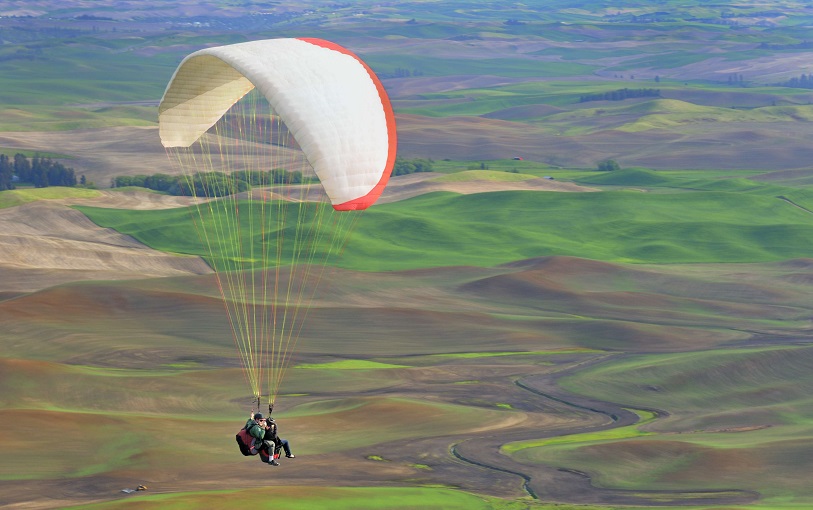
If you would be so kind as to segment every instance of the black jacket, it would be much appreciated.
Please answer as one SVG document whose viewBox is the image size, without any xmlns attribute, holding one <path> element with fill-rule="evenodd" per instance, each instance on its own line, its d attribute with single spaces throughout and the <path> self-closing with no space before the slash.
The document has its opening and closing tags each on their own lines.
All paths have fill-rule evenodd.
<svg viewBox="0 0 813 510">
<path fill-rule="evenodd" d="M 278 434 L 278 430 L 276 422 L 272 418 L 268 418 L 267 421 L 268 428 L 265 430 L 264 439 L 273 441 L 275 443 L 279 442 Z"/>
</svg>

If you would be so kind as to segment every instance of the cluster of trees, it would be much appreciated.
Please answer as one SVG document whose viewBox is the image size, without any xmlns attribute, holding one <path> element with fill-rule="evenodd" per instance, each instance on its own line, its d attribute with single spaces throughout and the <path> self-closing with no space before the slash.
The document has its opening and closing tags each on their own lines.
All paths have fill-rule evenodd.
<svg viewBox="0 0 813 510">
<path fill-rule="evenodd" d="M 484 162 L 480 162 L 479 164 L 471 164 L 467 166 L 467 170 L 487 170 L 489 169 L 489 165 Z"/>
<path fill-rule="evenodd" d="M 397 156 L 391 176 L 395 176 L 404 175 L 421 172 L 431 172 L 433 163 L 432 159 L 405 159 Z"/>
<path fill-rule="evenodd" d="M 732 86 L 736 86 L 745 87 L 746 83 L 744 75 L 736 73 L 728 76 L 727 81 L 728 85 Z"/>
<path fill-rule="evenodd" d="M 211 172 L 209 173 L 198 173 L 192 176 L 191 180 L 181 177 L 177 182 L 177 186 L 172 188 L 169 193 L 174 195 L 208 197 L 214 197 L 227 196 L 248 190 L 250 186 L 246 181 L 238 179 L 226 174 L 218 172 Z"/>
<path fill-rule="evenodd" d="M 798 77 L 791 78 L 791 79 L 784 82 L 779 83 L 776 85 L 787 87 L 798 88 L 813 89 L 813 74 L 807 75 L 803 74 Z"/>
<path fill-rule="evenodd" d="M 78 185 L 74 169 L 66 167 L 61 163 L 56 162 L 49 158 L 34 156 L 30 161 L 24 154 L 18 153 L 12 158 L 4 154 L 0 154 L 0 191 L 5 190 L 15 189 L 15 182 L 26 183 L 38 188 L 53 186 L 63 186 L 72 187 Z M 86 184 L 84 176 L 81 176 L 81 184 Z"/>
<path fill-rule="evenodd" d="M 609 159 L 599 162 L 597 165 L 597 169 L 600 171 L 615 171 L 620 170 L 620 165 L 614 160 Z"/>
<path fill-rule="evenodd" d="M 112 179 L 111 184 L 112 188 L 134 186 L 141 187 L 157 191 L 168 192 L 174 187 L 178 185 L 179 177 L 160 173 L 150 175 L 119 176 Z"/>
<path fill-rule="evenodd" d="M 582 95 L 579 102 L 599 101 L 603 100 L 618 101 L 631 98 L 650 97 L 661 97 L 660 89 L 652 89 L 648 88 L 636 89 L 631 89 L 625 88 L 601 93 Z"/>
<path fill-rule="evenodd" d="M 638 15 L 626 12 L 618 12 L 605 15 L 605 19 L 611 22 L 620 23 L 649 23 L 672 22 L 684 21 L 681 18 L 679 13 L 675 14 L 665 11 L 658 11 L 656 12 L 646 13 Z"/>
<path fill-rule="evenodd" d="M 417 69 L 410 70 L 405 68 L 398 67 L 391 73 L 378 73 L 379 78 L 403 78 L 413 76 L 421 76 L 424 74 L 421 70 Z"/>
<path fill-rule="evenodd" d="M 792 49 L 790 50 L 801 49 L 809 49 L 813 48 L 813 41 L 806 40 L 798 43 L 781 44 L 777 43 L 772 43 L 762 42 L 759 46 L 760 49 L 777 50 L 785 50 Z"/>
</svg>

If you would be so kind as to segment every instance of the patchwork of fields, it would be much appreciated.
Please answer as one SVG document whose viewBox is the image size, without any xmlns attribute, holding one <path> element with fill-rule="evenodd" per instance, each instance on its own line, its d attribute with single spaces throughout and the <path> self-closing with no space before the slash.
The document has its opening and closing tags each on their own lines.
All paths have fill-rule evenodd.
<svg viewBox="0 0 813 510">
<path fill-rule="evenodd" d="M 90 188 L 27 188 L 0 192 L 0 440 L 0 506 L 12 508 L 185 508 L 277 505 L 281 497 L 290 508 L 515 508 L 607 510 L 629 508 L 795 510 L 813 507 L 809 462 L 813 449 L 813 326 L 813 183 L 811 129 L 813 91 L 784 83 L 811 70 L 805 35 L 813 10 L 802 3 L 780 0 L 759 6 L 735 0 L 712 7 L 703 2 L 628 2 L 624 9 L 552 0 L 544 10 L 506 2 L 426 2 L 393 6 L 361 1 L 327 7 L 319 2 L 232 5 L 192 2 L 124 4 L 105 2 L 9 2 L 0 14 L 0 154 L 49 155 L 96 183 Z M 241 456 L 231 439 L 253 406 L 211 265 L 232 254 L 203 250 L 189 210 L 193 200 L 137 189 L 108 189 L 115 176 L 173 172 L 156 133 L 156 104 L 180 57 L 203 46 L 305 33 L 339 42 L 361 55 L 382 78 L 396 109 L 401 157 L 432 159 L 433 172 L 394 177 L 380 202 L 360 217 L 351 240 L 313 295 L 275 414 L 296 455 L 276 469 Z M 254 266 L 243 278 L 292 277 L 303 268 Z M 594 100 L 596 94 L 657 88 L 623 100 Z M 277 303 L 267 296 L 251 298 L 271 316 Z M 597 164 L 610 158 L 621 168 L 598 172 Z M 277 233 L 255 230 L 258 245 Z"/>
</svg>

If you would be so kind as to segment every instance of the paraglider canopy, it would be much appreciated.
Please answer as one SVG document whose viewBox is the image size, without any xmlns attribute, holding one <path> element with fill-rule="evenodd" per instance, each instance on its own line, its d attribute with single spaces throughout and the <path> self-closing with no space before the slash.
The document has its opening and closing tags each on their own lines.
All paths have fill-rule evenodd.
<svg viewBox="0 0 813 510">
<path fill-rule="evenodd" d="M 267 395 L 270 413 L 321 281 L 336 256 L 341 256 L 363 211 L 377 200 L 387 182 L 395 161 L 396 133 L 393 112 L 384 89 L 374 73 L 356 55 L 338 45 L 319 39 L 274 39 L 208 48 L 192 53 L 180 63 L 166 89 L 159 107 L 159 134 L 171 163 L 177 166 L 183 176 L 177 191 L 200 198 L 191 209 L 195 229 L 212 267 L 247 382 L 259 410 L 262 394 Z"/>
<path fill-rule="evenodd" d="M 357 56 L 339 45 L 320 39 L 271 39 L 210 48 L 192 53 L 182 61 L 168 85 L 159 107 L 159 133 L 164 147 L 187 147 L 196 141 L 210 128 L 241 98 L 256 87 L 287 126 L 320 180 L 333 207 L 338 210 L 364 209 L 376 201 L 386 184 L 394 164 L 396 148 L 395 120 L 388 97 L 377 77 Z"/>
</svg>

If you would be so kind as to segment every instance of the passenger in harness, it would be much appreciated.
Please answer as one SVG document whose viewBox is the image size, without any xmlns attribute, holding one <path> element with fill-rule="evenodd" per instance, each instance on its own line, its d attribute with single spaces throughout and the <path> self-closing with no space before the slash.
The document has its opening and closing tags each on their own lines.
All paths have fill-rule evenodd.
<svg viewBox="0 0 813 510">
<path fill-rule="evenodd" d="M 266 440 L 270 440 L 275 444 L 274 455 L 274 459 L 279 458 L 279 453 L 281 449 L 285 451 L 286 458 L 295 458 L 291 451 L 288 440 L 278 437 L 278 427 L 274 419 L 270 415 L 266 420 L 267 427 L 266 428 L 264 438 Z"/>
<path fill-rule="evenodd" d="M 279 466 L 279 464 L 274 458 L 274 453 L 276 445 L 275 441 L 270 438 L 266 439 L 266 435 L 268 427 L 267 419 L 260 413 L 255 413 L 250 416 L 244 427 L 237 436 L 237 441 L 244 455 L 259 455 L 262 462 L 267 463 L 273 466 Z"/>
</svg>

